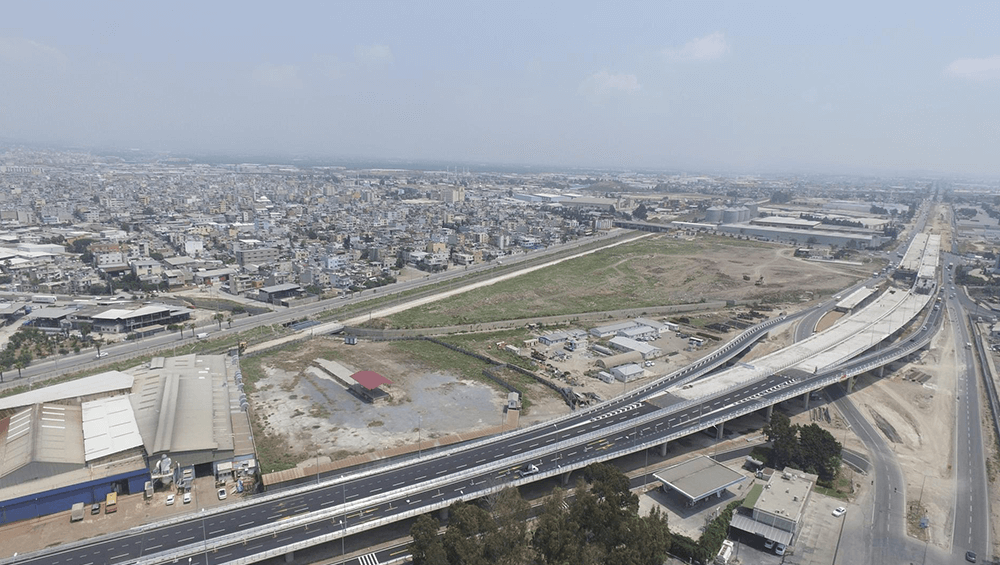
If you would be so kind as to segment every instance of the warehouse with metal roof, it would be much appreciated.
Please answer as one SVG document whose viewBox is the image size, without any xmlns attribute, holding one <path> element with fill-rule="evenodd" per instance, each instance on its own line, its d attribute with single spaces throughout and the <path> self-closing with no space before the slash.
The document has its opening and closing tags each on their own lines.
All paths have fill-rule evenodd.
<svg viewBox="0 0 1000 565">
<path fill-rule="evenodd" d="M 216 461 L 231 460 L 234 454 L 233 426 L 230 416 L 231 401 L 225 356 L 192 354 L 176 357 L 154 358 L 148 366 L 136 372 L 133 392 L 129 397 L 149 460 L 156 460 L 163 454 L 168 455 L 182 466 L 210 464 Z"/>
<path fill-rule="evenodd" d="M 113 402 L 106 406 L 98 401 L 86 409 L 80 406 L 44 403 L 29 406 L 0 421 L 0 524 L 71 509 L 73 503 L 82 502 L 89 504 L 99 501 L 109 492 L 128 493 L 140 492 L 149 476 L 141 450 L 136 449 L 135 434 L 129 431 L 127 415 Z M 116 397 L 119 404 L 126 397 Z"/>
</svg>

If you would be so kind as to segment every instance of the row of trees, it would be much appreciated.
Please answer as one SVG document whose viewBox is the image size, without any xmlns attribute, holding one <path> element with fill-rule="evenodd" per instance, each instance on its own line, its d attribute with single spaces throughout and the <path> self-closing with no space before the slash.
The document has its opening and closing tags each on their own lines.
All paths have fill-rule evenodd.
<svg viewBox="0 0 1000 565">
<path fill-rule="evenodd" d="M 771 468 L 782 469 L 787 466 L 818 475 L 820 482 L 828 484 L 836 477 L 840 467 L 842 446 L 831 434 L 814 423 L 805 426 L 793 425 L 787 416 L 775 410 L 768 425 L 764 427 L 763 432 L 772 445 L 767 457 L 767 463 Z"/>
<path fill-rule="evenodd" d="M 449 507 L 450 520 L 445 534 L 439 535 L 440 522 L 428 515 L 420 516 L 411 528 L 413 561 L 417 565 L 509 565 L 532 564 L 555 565 L 594 565 L 613 562 L 625 565 L 649 565 L 663 563 L 669 552 L 700 558 L 714 553 L 719 548 L 700 548 L 699 542 L 670 534 L 665 516 L 654 510 L 649 516 L 639 517 L 639 498 L 629 490 L 629 479 L 613 466 L 595 463 L 583 471 L 583 477 L 569 494 L 557 488 L 546 503 L 542 513 L 535 522 L 529 522 L 531 507 L 514 488 L 509 488 L 484 499 L 481 505 L 457 503 Z"/>
</svg>

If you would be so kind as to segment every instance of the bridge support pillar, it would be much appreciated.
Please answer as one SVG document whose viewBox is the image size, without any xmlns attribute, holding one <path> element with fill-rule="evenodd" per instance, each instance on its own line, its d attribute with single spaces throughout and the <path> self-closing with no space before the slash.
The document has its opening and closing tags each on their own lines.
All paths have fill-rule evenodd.
<svg viewBox="0 0 1000 565">
<path fill-rule="evenodd" d="M 444 507 L 439 510 L 439 518 L 441 522 L 447 522 L 449 518 L 449 516 L 448 507 Z"/>
<path fill-rule="evenodd" d="M 720 442 L 723 438 L 724 427 L 724 423 L 719 423 L 716 427 L 716 440 Z"/>
<path fill-rule="evenodd" d="M 856 379 L 856 377 L 850 377 L 843 383 L 845 383 L 845 387 L 847 392 L 850 393 L 852 392 L 855 385 Z"/>
<path fill-rule="evenodd" d="M 768 406 L 764 409 L 765 411 L 765 417 L 769 422 L 771 418 L 772 418 L 774 405 L 773 404 Z"/>
<path fill-rule="evenodd" d="M 668 450 L 668 446 L 669 442 L 665 442 L 661 444 L 660 444 L 658 448 L 660 458 L 661 457 L 666 457 Z"/>
<path fill-rule="evenodd" d="M 285 554 L 284 555 L 284 562 L 287 563 L 292 563 L 294 560 L 294 552 L 291 551 Z"/>
<path fill-rule="evenodd" d="M 572 471 L 568 471 L 560 475 L 561 483 L 563 487 L 568 486 L 570 482 L 571 472 Z"/>
<path fill-rule="evenodd" d="M 809 409 L 810 393 L 806 392 L 803 396 L 804 410 L 808 410 Z"/>
</svg>

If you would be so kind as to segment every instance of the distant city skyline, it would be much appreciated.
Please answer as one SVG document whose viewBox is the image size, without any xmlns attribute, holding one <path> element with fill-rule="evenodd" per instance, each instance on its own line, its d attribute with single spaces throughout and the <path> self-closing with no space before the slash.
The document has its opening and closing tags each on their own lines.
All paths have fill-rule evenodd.
<svg viewBox="0 0 1000 565">
<path fill-rule="evenodd" d="M 571 4 L 357 3 L 271 5 L 262 3 L 176 4 L 157 6 L 99 3 L 50 5 L 24 2 L 6 6 L 6 21 L 0 33 L 0 135 L 2 141 L 196 155 L 271 155 L 314 159 L 516 165 L 557 168 L 704 171 L 855 173 L 935 173 L 1000 177 L 997 152 L 1000 121 L 1000 50 L 995 31 L 1000 3 L 962 4 L 945 8 L 898 3 L 844 3 L 816 7 L 795 3 Z"/>
</svg>

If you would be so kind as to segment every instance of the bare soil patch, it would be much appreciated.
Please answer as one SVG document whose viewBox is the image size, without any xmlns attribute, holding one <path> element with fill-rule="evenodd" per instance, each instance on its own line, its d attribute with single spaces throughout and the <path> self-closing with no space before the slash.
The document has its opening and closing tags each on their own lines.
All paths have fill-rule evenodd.
<svg viewBox="0 0 1000 565">
<path fill-rule="evenodd" d="M 912 363 L 887 368 L 882 378 L 868 374 L 860 377 L 852 399 L 892 445 L 906 481 L 909 535 L 950 551 L 954 517 L 953 508 L 955 499 L 953 467 L 952 462 L 954 455 L 955 389 L 958 370 L 952 332 L 947 324 L 922 356 Z M 929 517 L 929 527 L 925 530 L 918 527 L 922 517 Z"/>
<path fill-rule="evenodd" d="M 364 342 L 349 347 L 339 339 L 322 337 L 257 357 L 246 358 L 244 373 L 254 375 L 253 389 L 249 396 L 253 408 L 260 460 L 265 472 L 281 470 L 320 456 L 338 459 L 353 455 L 403 446 L 460 432 L 469 433 L 500 425 L 507 392 L 481 377 L 481 370 L 488 364 L 426 341 Z M 392 383 L 381 387 L 391 398 L 386 404 L 368 404 L 347 390 L 340 381 L 317 364 L 315 359 L 330 359 L 342 365 L 349 371 L 372 370 L 390 379 Z M 525 391 L 534 401 L 522 418 L 521 426 L 565 414 L 569 409 L 558 396 L 538 384 L 530 384 Z"/>
</svg>

